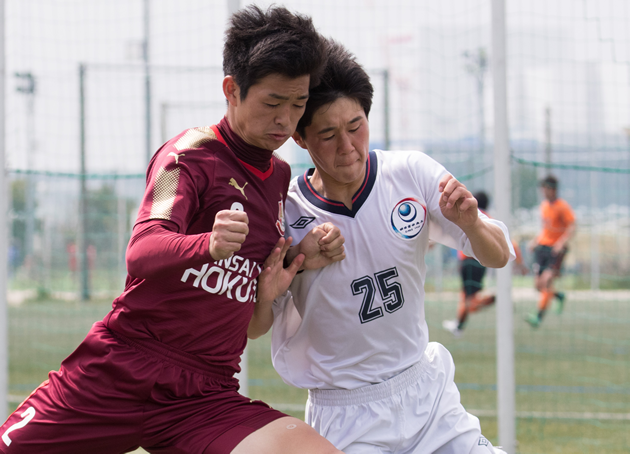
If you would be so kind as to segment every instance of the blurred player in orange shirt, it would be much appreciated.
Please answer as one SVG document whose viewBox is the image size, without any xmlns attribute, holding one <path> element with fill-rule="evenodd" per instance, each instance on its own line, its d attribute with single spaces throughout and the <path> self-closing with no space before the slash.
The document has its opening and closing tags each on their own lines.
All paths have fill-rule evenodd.
<svg viewBox="0 0 630 454">
<path fill-rule="evenodd" d="M 475 259 L 471 257 L 466 256 L 462 251 L 458 251 L 458 258 L 460 261 L 460 274 L 462 278 L 462 290 L 460 299 L 458 303 L 457 315 L 457 319 L 453 320 L 444 320 L 442 324 L 443 328 L 451 332 L 456 338 L 462 335 L 469 314 L 491 305 L 495 302 L 495 295 L 481 295 L 481 291 L 484 287 L 482 281 L 486 272 L 486 268 Z M 477 200 L 479 210 L 487 215 L 486 210 L 489 203 L 489 197 L 485 192 L 480 191 L 473 194 Z M 516 256 L 515 262 L 518 268 L 526 271 L 522 264 L 522 256 L 519 248 L 516 242 L 512 241 Z"/>
<path fill-rule="evenodd" d="M 558 186 L 558 180 L 553 176 L 549 175 L 541 183 L 542 190 L 545 198 L 541 204 L 542 231 L 530 244 L 535 256 L 534 268 L 536 289 L 540 292 L 537 314 L 528 314 L 526 320 L 534 329 L 539 326 L 550 303 L 554 297 L 558 299 L 558 313 L 562 312 L 565 299 L 564 293 L 554 291 L 554 279 L 559 277 L 562 262 L 567 251 L 567 243 L 574 233 L 575 229 L 575 217 L 572 209 L 568 203 L 557 196 Z"/>
</svg>

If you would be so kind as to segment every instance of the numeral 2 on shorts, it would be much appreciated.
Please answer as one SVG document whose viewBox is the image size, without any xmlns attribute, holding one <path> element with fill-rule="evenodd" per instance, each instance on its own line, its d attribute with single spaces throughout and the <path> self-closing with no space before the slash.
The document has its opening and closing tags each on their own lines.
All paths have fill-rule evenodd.
<svg viewBox="0 0 630 454">
<path fill-rule="evenodd" d="M 360 323 L 366 323 L 384 316 L 383 308 L 389 313 L 394 312 L 402 307 L 404 303 L 404 298 L 402 288 L 399 282 L 390 282 L 391 279 L 399 276 L 396 267 L 378 272 L 374 274 L 374 279 L 370 276 L 366 276 L 356 279 L 351 283 L 351 287 L 353 295 L 363 294 L 363 299 L 359 313 Z M 373 307 L 376 292 L 374 291 L 377 286 L 383 302 L 383 307 L 378 306 Z M 374 280 L 377 284 L 375 287 Z"/>
<path fill-rule="evenodd" d="M 2 436 L 2 439 L 7 446 L 11 445 L 12 440 L 10 439 L 9 434 L 13 431 L 22 428 L 32 420 L 36 413 L 34 407 L 30 407 L 24 411 L 21 415 L 23 420 L 14 424 L 8 428 Z"/>
</svg>

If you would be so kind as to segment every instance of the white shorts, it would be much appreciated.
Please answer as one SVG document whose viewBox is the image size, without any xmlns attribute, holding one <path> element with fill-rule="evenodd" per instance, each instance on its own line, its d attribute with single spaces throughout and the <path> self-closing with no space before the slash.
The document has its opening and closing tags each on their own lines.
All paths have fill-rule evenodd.
<svg viewBox="0 0 630 454">
<path fill-rule="evenodd" d="M 460 394 L 454 382 L 454 363 L 448 350 L 439 343 L 431 342 L 426 348 L 424 357 L 420 362 L 385 382 L 352 390 L 310 390 L 306 408 L 305 421 L 346 454 L 406 453 L 425 454 L 433 453 L 444 454 L 489 454 L 494 452 L 491 444 L 481 434 L 479 419 L 466 412 L 460 401 Z"/>
</svg>

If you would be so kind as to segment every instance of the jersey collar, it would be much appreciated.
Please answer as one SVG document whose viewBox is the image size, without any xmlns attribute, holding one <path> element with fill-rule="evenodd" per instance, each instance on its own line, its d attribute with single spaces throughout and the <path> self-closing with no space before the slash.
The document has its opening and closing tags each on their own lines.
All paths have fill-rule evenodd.
<svg viewBox="0 0 630 454">
<path fill-rule="evenodd" d="M 298 180 L 299 190 L 308 201 L 315 206 L 323 210 L 331 213 L 343 215 L 354 218 L 369 195 L 374 185 L 377 173 L 378 164 L 378 160 L 375 152 L 370 151 L 366 163 L 366 171 L 364 180 L 360 188 L 354 195 L 352 199 L 352 210 L 348 209 L 343 203 L 329 199 L 319 194 L 314 188 L 310 182 L 310 176 L 314 173 L 314 168 L 308 169 Z"/>
</svg>

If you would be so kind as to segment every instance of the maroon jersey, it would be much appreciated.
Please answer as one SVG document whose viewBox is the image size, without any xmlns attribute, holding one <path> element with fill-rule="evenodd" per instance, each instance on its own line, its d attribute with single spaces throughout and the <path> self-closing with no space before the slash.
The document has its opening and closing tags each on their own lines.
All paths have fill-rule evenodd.
<svg viewBox="0 0 630 454">
<path fill-rule="evenodd" d="M 230 375 L 240 370 L 239 361 L 247 341 L 246 332 L 254 308 L 257 278 L 265 260 L 284 231 L 283 207 L 290 178 L 290 166 L 272 152 L 247 145 L 230 130 L 224 118 L 218 125 L 187 130 L 166 143 L 154 156 L 147 171 L 147 186 L 127 253 L 128 275 L 124 292 L 114 301 L 112 310 L 104 319 L 106 326 L 115 332 L 132 339 L 161 348 L 165 345 L 177 354 L 196 357 L 207 364 L 224 368 Z M 209 239 L 217 211 L 228 209 L 245 210 L 249 220 L 249 233 L 240 251 L 227 260 L 214 261 L 209 252 Z M 246 163 L 236 155 L 243 157 L 255 156 L 257 162 Z M 264 171 L 260 170 L 260 157 L 267 154 Z"/>
</svg>

